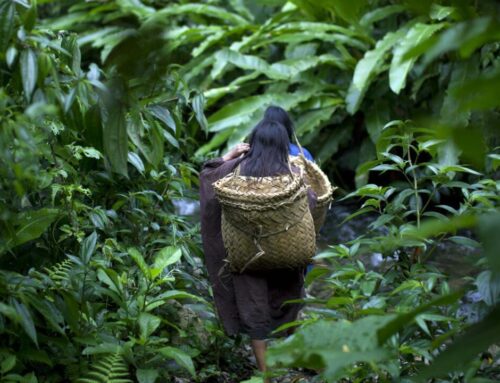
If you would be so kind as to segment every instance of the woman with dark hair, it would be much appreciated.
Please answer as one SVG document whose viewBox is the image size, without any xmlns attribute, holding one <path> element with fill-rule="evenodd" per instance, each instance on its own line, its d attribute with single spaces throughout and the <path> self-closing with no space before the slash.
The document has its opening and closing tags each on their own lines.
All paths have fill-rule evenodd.
<svg viewBox="0 0 500 383">
<path fill-rule="evenodd" d="M 243 332 L 250 336 L 258 367 L 262 372 L 266 369 L 264 355 L 266 348 L 265 340 L 271 336 L 271 332 L 282 324 L 295 320 L 301 307 L 299 304 L 284 304 L 285 301 L 302 298 L 303 294 L 303 269 L 280 269 L 262 272 L 231 273 L 223 268 L 226 255 L 221 232 L 221 207 L 215 196 L 212 184 L 219 179 L 231 173 L 240 165 L 240 175 L 258 177 L 273 176 L 283 174 L 288 174 L 292 171 L 299 173 L 298 169 L 290 167 L 288 160 L 289 138 L 285 127 L 278 122 L 263 119 L 253 130 L 248 144 L 239 144 L 225 155 L 205 163 L 200 174 L 201 228 L 204 253 L 217 311 L 227 334 L 231 336 Z M 314 207 L 316 195 L 310 190 L 309 195 L 310 208 Z"/>
<path fill-rule="evenodd" d="M 278 106 L 271 106 L 266 109 L 264 115 L 264 119 L 270 121 L 275 121 L 280 123 L 286 128 L 290 143 L 289 144 L 289 155 L 296 156 L 300 154 L 300 149 L 297 145 L 293 143 L 294 137 L 294 128 L 293 123 L 287 112 L 282 108 Z M 303 148 L 305 158 L 311 161 L 314 161 L 313 157 L 307 149 Z"/>
</svg>

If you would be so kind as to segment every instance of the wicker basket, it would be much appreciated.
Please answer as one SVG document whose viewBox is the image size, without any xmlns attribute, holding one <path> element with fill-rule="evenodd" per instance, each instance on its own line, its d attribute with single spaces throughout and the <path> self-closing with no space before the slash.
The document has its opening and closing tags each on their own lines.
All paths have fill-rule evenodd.
<svg viewBox="0 0 500 383">
<path fill-rule="evenodd" d="M 235 172 L 214 183 L 214 189 L 222 207 L 222 233 L 224 244 L 228 254 L 226 259 L 232 272 L 266 270 L 284 268 L 295 268 L 307 265 L 316 251 L 314 225 L 308 204 L 306 188 L 302 178 L 297 175 L 288 175 L 258 178 L 241 176 Z"/>
<path fill-rule="evenodd" d="M 303 171 L 306 184 L 317 194 L 317 206 L 311 211 L 314 222 L 316 232 L 317 234 L 325 221 L 327 212 L 330 204 L 333 199 L 332 194 L 335 189 L 331 184 L 326 175 L 320 168 L 318 165 L 313 162 L 306 159 L 302 154 L 298 156 L 290 156 L 290 163 L 294 166 L 300 167 Z"/>
</svg>

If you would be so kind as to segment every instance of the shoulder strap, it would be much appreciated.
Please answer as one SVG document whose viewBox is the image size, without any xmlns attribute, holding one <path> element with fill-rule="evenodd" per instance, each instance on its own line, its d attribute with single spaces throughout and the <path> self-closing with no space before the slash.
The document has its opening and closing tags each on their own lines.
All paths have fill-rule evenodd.
<svg viewBox="0 0 500 383">
<path fill-rule="evenodd" d="M 296 143 L 299 148 L 300 153 L 303 158 L 306 158 L 304 152 L 303 147 L 301 145 L 295 132 L 295 130 L 293 130 L 293 133 L 294 139 Z"/>
</svg>

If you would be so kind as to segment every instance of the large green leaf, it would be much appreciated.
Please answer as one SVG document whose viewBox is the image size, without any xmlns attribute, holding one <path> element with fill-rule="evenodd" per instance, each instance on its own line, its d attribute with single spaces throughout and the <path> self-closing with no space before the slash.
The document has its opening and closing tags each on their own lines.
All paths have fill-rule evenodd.
<svg viewBox="0 0 500 383">
<path fill-rule="evenodd" d="M 20 323 L 22 327 L 31 340 L 38 346 L 38 339 L 37 334 L 32 316 L 28 308 L 23 304 L 14 299 L 13 304 L 19 317 Z"/>
<path fill-rule="evenodd" d="M 351 84 L 350 85 L 346 98 L 347 110 L 349 113 L 354 114 L 358 110 L 366 92 L 376 74 L 383 70 L 383 66 L 386 54 L 399 40 L 406 32 L 406 28 L 403 27 L 396 32 L 390 32 L 385 35 L 384 38 L 378 41 L 374 49 L 366 52 L 363 58 L 357 63 Z"/>
<path fill-rule="evenodd" d="M 410 59 L 403 60 L 404 55 L 410 50 L 422 42 L 431 38 L 434 34 L 445 26 L 445 23 L 433 24 L 428 24 L 416 23 L 401 40 L 395 48 L 389 74 L 389 81 L 391 89 L 398 94 L 405 87 L 406 79 L 418 56 L 414 56 Z"/>
<path fill-rule="evenodd" d="M 329 1 L 325 4 L 329 8 L 333 10 L 335 14 L 347 22 L 351 24 L 356 24 L 359 22 L 360 16 L 363 10 L 367 4 L 367 0 L 352 0 L 348 1 Z"/>
<path fill-rule="evenodd" d="M 16 216 L 11 225 L 14 228 L 12 236 L 4 239 L 5 243 L 4 247 L 0 247 L 0 253 L 8 249 L 22 244 L 37 238 L 44 233 L 51 224 L 52 224 L 59 214 L 59 210 L 55 209 L 44 208 L 39 210 L 20 213 Z"/>
<path fill-rule="evenodd" d="M 302 113 L 297 120 L 296 127 L 297 134 L 302 135 L 315 130 L 319 126 L 325 122 L 327 122 L 336 110 L 337 106 L 344 102 L 342 99 L 337 99 L 337 105 L 332 105 L 329 107 L 323 108 Z"/>
<path fill-rule="evenodd" d="M 331 43 L 339 43 L 363 50 L 367 50 L 367 44 L 358 38 L 352 37 L 352 36 L 340 33 L 330 33 L 323 31 L 314 31 L 314 26 L 311 30 L 306 30 L 294 32 L 282 33 L 274 35 L 272 33 L 267 39 L 263 39 L 254 46 L 259 47 L 277 43 L 302 43 L 316 40 Z"/>
<path fill-rule="evenodd" d="M 406 10 L 405 5 L 390 5 L 382 7 L 378 7 L 373 10 L 368 12 L 362 17 L 360 21 L 360 25 L 367 27 L 394 14 L 400 13 Z"/>
<path fill-rule="evenodd" d="M 20 65 L 23 88 L 26 99 L 30 100 L 37 81 L 38 73 L 38 69 L 37 58 L 36 54 L 32 49 L 28 48 L 21 52 L 20 61 Z"/>
<path fill-rule="evenodd" d="M 329 382 L 337 381 L 346 374 L 347 369 L 354 364 L 359 362 L 378 363 L 383 367 L 383 362 L 392 359 L 392 353 L 379 345 L 376 334 L 377 330 L 391 320 L 393 316 L 389 315 L 384 317 L 368 316 L 354 322 L 342 321 L 335 322 L 323 320 L 307 325 L 296 331 L 294 335 L 286 340 L 270 348 L 267 353 L 267 360 L 270 365 L 283 365 L 291 367 L 297 366 L 315 369 L 323 369 L 322 375 Z"/>
<path fill-rule="evenodd" d="M 237 25 L 244 25 L 248 23 L 248 21 L 240 15 L 229 12 L 223 8 L 210 5 L 191 3 L 193 4 L 186 4 L 172 5 L 154 13 L 147 21 L 148 24 L 171 22 L 171 18 L 169 16 L 177 15 L 194 14 L 202 16 L 206 16 L 228 22 Z"/>
<path fill-rule="evenodd" d="M 229 128 L 238 126 L 249 121 L 253 113 L 257 110 L 271 104 L 273 101 L 272 95 L 262 95 L 258 96 L 252 96 L 227 104 L 216 112 L 208 117 L 209 129 L 212 132 L 217 132 Z"/>
<path fill-rule="evenodd" d="M 161 323 L 161 319 L 158 317 L 149 313 L 142 312 L 139 316 L 138 322 L 140 331 L 140 335 L 143 340 L 146 340 L 154 333 Z"/>
<path fill-rule="evenodd" d="M 93 233 L 83 240 L 80 250 L 80 257 L 85 265 L 89 263 L 91 258 L 94 253 L 96 248 L 97 238 L 97 233 L 94 231 Z"/>
<path fill-rule="evenodd" d="M 205 99 L 203 93 L 197 93 L 193 98 L 191 102 L 191 104 L 192 108 L 195 113 L 195 115 L 196 119 L 201 127 L 205 133 L 208 133 L 208 122 L 204 113 Z"/>
<path fill-rule="evenodd" d="M 15 2 L 10 0 L 2 0 L 0 3 L 0 53 L 3 53 L 7 46 L 12 36 L 14 31 L 15 21 Z"/>
<path fill-rule="evenodd" d="M 457 103 L 456 108 L 463 113 L 473 110 L 486 110 L 500 107 L 500 100 L 497 96 L 500 85 L 500 67 L 498 66 L 474 76 L 471 72 L 468 77 L 459 86 L 451 87 L 451 82 L 447 96 Z M 474 63 L 473 59 L 467 61 L 470 62 Z"/>
<path fill-rule="evenodd" d="M 139 368 L 138 370 L 137 368 L 136 376 L 139 383 L 155 383 L 159 375 L 160 371 L 157 369 L 143 369 Z"/>
<path fill-rule="evenodd" d="M 454 127 L 464 127 L 468 125 L 468 121 L 470 117 L 470 111 L 464 108 L 461 108 L 460 100 L 456 99 L 455 96 L 456 89 L 461 89 L 466 82 L 478 72 L 478 63 L 474 60 L 470 59 L 465 61 L 460 61 L 453 64 L 451 76 L 445 98 L 444 98 L 440 114 L 443 122 Z"/>
<path fill-rule="evenodd" d="M 202 146 L 195 152 L 195 156 L 201 156 L 205 155 L 211 151 L 223 145 L 233 133 L 235 129 L 226 129 L 222 131 L 216 133 L 208 143 Z"/>
<path fill-rule="evenodd" d="M 192 376 L 196 376 L 194 365 L 192 360 L 190 356 L 183 351 L 177 348 L 173 347 L 163 347 L 157 351 L 162 355 L 168 358 L 174 359 L 179 365 L 187 370 Z"/>
<path fill-rule="evenodd" d="M 126 111 L 123 99 L 123 85 L 117 80 L 113 80 L 108 85 L 108 89 L 112 91 L 104 95 L 104 102 L 102 123 L 104 151 L 111 165 L 112 170 L 124 176 L 128 177 L 127 163 L 128 159 L 128 143 L 127 128 L 125 116 Z"/>
<path fill-rule="evenodd" d="M 179 261 L 182 255 L 181 249 L 174 246 L 167 246 L 158 252 L 155 257 L 154 263 L 151 269 L 151 275 L 153 279 L 162 273 L 165 268 Z"/>
<path fill-rule="evenodd" d="M 240 53 L 230 49 L 224 49 L 215 53 L 215 62 L 210 76 L 214 79 L 219 78 L 228 63 L 232 64 L 240 68 L 248 70 L 254 70 L 262 73 L 266 73 L 272 77 L 279 77 L 280 73 L 276 71 L 271 70 L 269 64 L 264 60 L 256 56 L 246 55 Z M 269 71 L 273 71 L 270 74 Z"/>
<path fill-rule="evenodd" d="M 426 65 L 442 54 L 452 51 L 458 51 L 461 56 L 467 58 L 477 49 L 488 42 L 498 41 L 500 38 L 500 30 L 498 20 L 490 16 L 486 16 L 455 24 L 434 38 L 423 41 L 408 51 L 403 59 L 407 59 L 424 54 L 423 60 L 423 64 Z"/>
<path fill-rule="evenodd" d="M 135 248 L 130 248 L 129 247 L 128 252 L 129 255 L 139 268 L 144 276 L 148 279 L 152 278 L 151 277 L 151 272 L 144 258 L 140 252 Z"/>
</svg>

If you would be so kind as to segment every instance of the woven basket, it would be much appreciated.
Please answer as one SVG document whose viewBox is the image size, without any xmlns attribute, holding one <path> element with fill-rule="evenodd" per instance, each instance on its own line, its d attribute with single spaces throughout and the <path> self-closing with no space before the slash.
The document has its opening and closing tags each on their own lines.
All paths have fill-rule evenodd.
<svg viewBox="0 0 500 383">
<path fill-rule="evenodd" d="M 314 225 L 308 204 L 306 187 L 301 177 L 297 175 L 288 175 L 258 178 L 241 176 L 233 173 L 214 183 L 214 189 L 222 208 L 222 233 L 224 244 L 228 254 L 226 259 L 232 272 L 266 270 L 284 268 L 295 268 L 307 265 L 316 251 Z"/>
<path fill-rule="evenodd" d="M 306 159 L 303 155 L 297 156 L 289 156 L 290 162 L 293 166 L 300 167 L 303 171 L 306 184 L 317 194 L 317 206 L 311 211 L 316 232 L 317 234 L 325 221 L 327 212 L 330 204 L 333 199 L 332 195 L 335 188 L 331 184 L 328 178 L 318 165 L 313 162 Z"/>
</svg>

